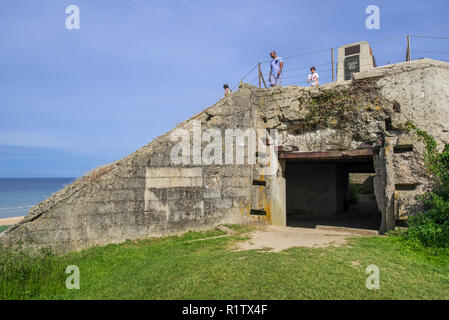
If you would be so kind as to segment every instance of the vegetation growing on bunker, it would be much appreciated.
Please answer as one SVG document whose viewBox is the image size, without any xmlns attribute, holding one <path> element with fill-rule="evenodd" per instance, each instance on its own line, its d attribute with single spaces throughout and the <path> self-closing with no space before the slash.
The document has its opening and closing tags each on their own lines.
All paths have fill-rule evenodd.
<svg viewBox="0 0 449 320">
<path fill-rule="evenodd" d="M 449 144 L 446 144 L 442 152 L 437 152 L 437 144 L 434 138 L 430 136 L 427 132 L 418 128 L 412 122 L 407 121 L 404 126 L 405 130 L 412 134 L 425 143 L 426 149 L 424 157 L 426 165 L 434 183 L 433 190 L 423 195 L 422 199 L 425 206 L 425 210 L 408 219 L 408 236 L 418 240 L 427 246 L 444 247 L 449 247 Z"/>
<path fill-rule="evenodd" d="M 307 107 L 308 111 L 301 124 L 302 131 L 314 130 L 325 128 L 334 128 L 340 130 L 344 130 L 347 125 L 352 124 L 353 119 L 355 119 L 362 108 L 366 108 L 370 112 L 378 112 L 382 110 L 381 106 L 382 104 L 380 97 L 379 90 L 373 82 L 364 80 L 362 81 L 356 81 L 349 87 L 339 87 L 329 90 L 311 93 L 309 98 L 300 98 L 300 103 Z"/>
</svg>

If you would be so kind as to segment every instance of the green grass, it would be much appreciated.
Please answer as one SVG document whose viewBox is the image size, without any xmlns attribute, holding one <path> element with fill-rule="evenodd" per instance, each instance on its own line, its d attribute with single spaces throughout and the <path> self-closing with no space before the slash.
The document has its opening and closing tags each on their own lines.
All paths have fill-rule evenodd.
<svg viewBox="0 0 449 320">
<path fill-rule="evenodd" d="M 0 226 L 0 233 L 6 230 L 9 226 L 10 225 L 6 226 Z"/>
<path fill-rule="evenodd" d="M 58 257 L 49 254 L 34 258 L 27 256 L 18 257 L 8 265 L 12 270 L 2 269 L 0 260 L 0 299 L 19 299 L 23 298 L 42 299 L 449 299 L 449 251 L 426 249 L 415 243 L 406 242 L 398 236 L 353 239 L 346 247 L 320 249 L 294 248 L 278 253 L 262 251 L 233 251 L 232 247 L 245 237 L 248 227 L 232 226 L 236 232 L 233 236 L 217 237 L 224 233 L 218 230 L 206 232 L 190 232 L 185 235 L 98 247 Z M 77 265 L 80 270 L 80 290 L 66 290 L 64 269 L 69 265 Z M 365 287 L 366 267 L 373 264 L 380 268 L 380 289 L 371 291 Z"/>
</svg>

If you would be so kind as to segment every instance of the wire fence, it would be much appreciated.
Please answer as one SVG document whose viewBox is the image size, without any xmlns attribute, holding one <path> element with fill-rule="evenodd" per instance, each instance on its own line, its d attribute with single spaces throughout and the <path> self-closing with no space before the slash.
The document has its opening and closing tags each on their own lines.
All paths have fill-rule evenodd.
<svg viewBox="0 0 449 320">
<path fill-rule="evenodd" d="M 442 61 L 449 62 L 449 37 L 441 36 L 432 36 L 412 35 L 410 36 L 397 36 L 369 42 L 371 48 L 375 59 L 376 66 L 383 66 L 391 64 L 424 58 L 430 58 Z M 284 63 L 284 67 L 282 73 L 282 86 L 290 85 L 307 86 L 307 78 L 310 73 L 310 67 L 314 66 L 319 74 L 319 83 L 323 84 L 335 81 L 337 78 L 338 50 L 331 48 L 322 49 L 283 57 Z M 244 82 L 261 87 L 269 86 L 269 77 L 271 60 L 266 60 L 258 63 L 251 68 L 240 81 L 236 82 L 232 88 L 233 92 L 240 83 Z M 368 66 L 372 66 L 372 57 L 360 57 L 360 68 Z M 429 50 L 429 40 L 432 40 L 432 50 Z M 408 37 L 410 46 L 408 46 L 407 37 Z M 438 39 L 438 43 L 434 42 Z"/>
</svg>

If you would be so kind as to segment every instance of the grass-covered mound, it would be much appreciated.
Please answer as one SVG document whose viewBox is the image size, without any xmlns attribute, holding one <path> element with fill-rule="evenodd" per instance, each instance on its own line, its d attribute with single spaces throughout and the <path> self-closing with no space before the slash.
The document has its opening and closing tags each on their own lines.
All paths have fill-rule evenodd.
<svg viewBox="0 0 449 320">
<path fill-rule="evenodd" d="M 235 233 L 227 234 L 219 230 L 204 232 L 190 232 L 184 235 L 130 242 L 93 248 L 62 256 L 57 256 L 45 251 L 33 256 L 19 251 L 13 252 L 3 250 L 0 256 L 0 299 L 449 299 L 449 252 L 426 248 L 415 242 L 407 242 L 398 236 L 362 238 L 354 239 L 347 246 L 318 249 L 294 248 L 278 253 L 263 251 L 237 251 L 233 249 L 237 242 L 247 238 L 249 227 L 231 226 Z M 366 268 L 374 264 L 380 268 L 380 290 L 369 290 L 364 286 L 367 278 Z M 80 273 L 80 290 L 67 290 L 65 284 L 67 275 L 65 271 L 68 265 L 78 266 Z"/>
</svg>

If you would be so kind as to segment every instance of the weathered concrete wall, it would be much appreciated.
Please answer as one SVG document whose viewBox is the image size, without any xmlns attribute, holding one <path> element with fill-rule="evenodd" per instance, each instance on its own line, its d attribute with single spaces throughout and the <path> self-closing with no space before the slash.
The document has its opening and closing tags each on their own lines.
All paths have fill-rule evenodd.
<svg viewBox="0 0 449 320">
<path fill-rule="evenodd" d="M 103 169 L 101 174 L 95 173 L 83 178 L 59 192 L 32 209 L 22 222 L 8 230 L 3 236 L 3 241 L 7 243 L 21 241 L 37 247 L 50 246 L 61 252 L 133 239 L 172 234 L 192 229 L 209 228 L 220 223 L 241 223 L 249 220 L 258 221 L 267 217 L 249 217 L 254 165 L 173 165 L 170 156 L 171 148 L 179 141 L 171 141 L 169 132 L 125 158 Z M 212 128 L 239 128 L 254 127 L 256 106 L 249 87 L 244 87 L 237 92 L 176 127 L 192 132 L 193 121 L 198 121 L 203 129 Z"/>
<path fill-rule="evenodd" d="M 391 101 L 395 102 L 395 112 L 391 114 L 393 129 L 395 128 L 405 120 L 409 120 L 416 124 L 421 128 L 426 131 L 441 143 L 449 143 L 449 63 L 426 59 L 423 59 L 415 61 L 390 65 L 373 69 L 372 70 L 354 75 L 354 79 L 358 80 L 369 79 L 376 79 L 376 85 L 380 88 L 380 92 L 383 97 Z"/>
<path fill-rule="evenodd" d="M 383 216 L 381 232 L 394 228 L 396 220 L 403 219 L 417 210 L 417 205 L 412 198 L 429 187 L 429 181 L 422 160 L 423 144 L 400 128 L 400 124 L 410 119 L 420 128 L 427 130 L 441 142 L 448 142 L 448 130 L 449 64 L 426 60 L 375 69 L 372 73 L 354 75 L 356 80 L 314 88 L 301 88 L 293 86 L 271 89 L 260 89 L 243 84 L 238 91 L 175 128 L 193 132 L 196 124 L 200 123 L 203 129 L 233 129 L 278 130 L 280 143 L 285 151 L 301 152 L 376 148 L 379 152 L 374 158 L 376 173 L 374 184 L 378 204 Z M 271 176 L 263 165 L 243 164 L 173 164 L 170 154 L 177 141 L 171 141 L 171 131 L 123 159 L 94 172 L 62 190 L 32 209 L 23 221 L 7 230 L 1 237 L 3 243 L 23 242 L 36 247 L 51 246 L 61 252 L 122 241 L 177 233 L 192 229 L 208 228 L 221 223 L 239 223 L 249 221 L 272 222 L 285 225 L 285 163 Z M 279 162 L 276 158 L 270 158 L 270 166 Z M 251 211 L 265 213 L 263 216 L 251 215 Z"/>
<path fill-rule="evenodd" d="M 387 230 L 393 227 L 396 220 L 404 220 L 421 209 L 420 201 L 415 198 L 426 191 L 431 186 L 426 168 L 423 164 L 424 145 L 415 135 L 404 132 L 400 126 L 409 120 L 422 130 L 424 130 L 434 137 L 439 144 L 439 149 L 449 142 L 449 63 L 426 59 L 420 60 L 381 67 L 354 75 L 354 79 L 361 81 L 368 79 L 375 81 L 382 97 L 393 102 L 393 112 L 388 114 L 388 119 L 389 124 L 384 134 L 385 138 L 385 143 L 378 162 L 384 182 L 374 180 L 377 187 L 378 201 L 382 202 L 381 207 L 386 215 L 382 229 Z M 379 199 L 381 193 L 384 199 Z"/>
<path fill-rule="evenodd" d="M 335 216 L 344 212 L 344 197 L 343 178 L 340 167 L 336 164 L 332 165 L 328 164 L 298 164 L 292 163 L 287 165 L 286 176 L 287 174 L 287 215 L 318 216 Z"/>
<path fill-rule="evenodd" d="M 282 173 L 285 172 L 286 162 L 281 160 L 275 159 L 277 160 L 276 164 L 279 169 L 277 173 L 270 176 L 268 180 L 270 184 L 268 190 L 268 198 L 269 210 L 271 213 L 271 223 L 275 225 L 281 226 L 285 226 L 287 225 L 286 190 L 286 180 Z"/>
</svg>

